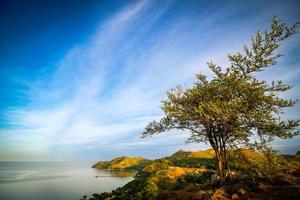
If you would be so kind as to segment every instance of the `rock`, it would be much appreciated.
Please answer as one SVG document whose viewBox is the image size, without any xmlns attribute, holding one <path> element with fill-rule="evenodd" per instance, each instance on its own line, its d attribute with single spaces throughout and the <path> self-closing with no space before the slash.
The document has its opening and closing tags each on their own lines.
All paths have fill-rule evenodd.
<svg viewBox="0 0 300 200">
<path fill-rule="evenodd" d="M 260 191 L 264 191 L 265 192 L 269 189 L 268 185 L 261 183 L 259 183 L 258 187 Z"/>
<path fill-rule="evenodd" d="M 211 200 L 226 200 L 231 198 L 227 195 L 227 194 L 225 190 L 222 188 L 218 189 L 217 189 L 213 195 L 212 194 Z"/>
<path fill-rule="evenodd" d="M 232 195 L 232 199 L 235 200 L 239 199 L 239 195 L 235 193 Z"/>
<path fill-rule="evenodd" d="M 245 195 L 246 194 L 246 190 L 242 188 L 238 190 L 238 193 L 242 195 Z"/>
<path fill-rule="evenodd" d="M 214 182 L 220 180 L 220 178 L 216 173 L 211 176 L 211 180 L 209 181 Z"/>
</svg>

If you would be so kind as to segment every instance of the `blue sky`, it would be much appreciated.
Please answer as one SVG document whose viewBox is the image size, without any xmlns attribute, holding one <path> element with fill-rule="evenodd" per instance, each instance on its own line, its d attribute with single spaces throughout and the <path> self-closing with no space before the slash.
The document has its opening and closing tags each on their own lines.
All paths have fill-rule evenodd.
<svg viewBox="0 0 300 200">
<path fill-rule="evenodd" d="M 163 114 L 160 108 L 160 102 L 165 96 L 167 90 L 181 84 L 187 88 L 195 81 L 194 74 L 201 71 L 210 75 L 205 63 L 212 60 L 222 66 L 227 66 L 226 54 L 241 50 L 242 44 L 249 44 L 251 36 L 259 29 L 263 30 L 269 27 L 270 19 L 275 14 L 290 23 L 300 20 L 300 3 L 296 1 L 204 1 L 197 0 L 179 1 L 99 1 L 93 0 L 57 1 L 11 0 L 13 1 L 1 1 L 0 14 L 0 160 L 99 160 L 124 155 L 154 158 L 167 155 L 179 149 L 207 149 L 205 144 L 185 144 L 186 133 L 174 131 L 147 139 L 140 139 L 139 134 L 148 122 L 160 118 Z M 276 66 L 258 76 L 266 80 L 281 79 L 295 87 L 283 96 L 300 100 L 300 33 L 290 39 L 281 47 L 280 52 L 285 55 Z M 294 153 L 300 149 L 300 137 L 290 140 L 275 140 L 272 144 L 274 148 L 286 153 Z M 299 102 L 295 108 L 287 110 L 285 117 L 300 118 Z"/>
</svg>

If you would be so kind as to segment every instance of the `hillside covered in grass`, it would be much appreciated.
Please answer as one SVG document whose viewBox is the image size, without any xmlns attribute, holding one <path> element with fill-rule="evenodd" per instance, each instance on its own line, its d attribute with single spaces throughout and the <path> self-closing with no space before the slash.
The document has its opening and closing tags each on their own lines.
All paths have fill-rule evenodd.
<svg viewBox="0 0 300 200">
<path fill-rule="evenodd" d="M 130 163 L 138 163 L 142 160 L 144 164 L 148 162 L 144 167 L 139 168 L 134 180 L 124 186 L 109 193 L 95 194 L 89 200 L 130 199 L 140 200 L 143 199 L 176 199 L 180 200 L 189 199 L 237 199 L 241 198 L 264 199 L 266 198 L 279 199 L 285 198 L 290 199 L 297 199 L 300 195 L 300 164 L 299 155 L 277 156 L 276 165 L 267 156 L 262 153 L 247 149 L 238 149 L 230 152 L 231 162 L 230 167 L 232 171 L 230 178 L 227 178 L 221 185 L 216 172 L 216 161 L 213 150 L 199 151 L 185 151 L 181 150 L 169 156 L 152 161 L 145 159 L 124 159 L 124 157 L 114 159 L 107 162 L 100 162 L 100 168 L 117 169 L 117 165 L 119 169 L 137 165 L 129 165 L 122 161 L 133 161 Z"/>
<path fill-rule="evenodd" d="M 166 157 L 166 159 L 170 161 L 172 164 L 173 165 L 183 167 L 198 167 L 211 168 L 215 167 L 215 162 L 216 162 L 215 158 L 215 154 L 214 150 L 210 149 L 203 151 L 186 151 L 180 150 L 170 156 Z"/>
<path fill-rule="evenodd" d="M 145 158 L 139 157 L 129 157 L 123 156 L 125 157 L 118 157 L 113 159 L 109 161 L 101 161 L 97 163 L 92 166 L 93 168 L 102 169 L 131 169 L 136 170 L 144 168 L 144 167 L 152 162 L 151 160 Z"/>
</svg>

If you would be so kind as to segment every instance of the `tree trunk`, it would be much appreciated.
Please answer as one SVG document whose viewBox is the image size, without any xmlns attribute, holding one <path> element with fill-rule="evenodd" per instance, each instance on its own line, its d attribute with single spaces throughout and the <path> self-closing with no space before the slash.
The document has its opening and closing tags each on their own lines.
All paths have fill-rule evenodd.
<svg viewBox="0 0 300 200">
<path fill-rule="evenodd" d="M 223 166 L 222 159 L 219 155 L 217 159 L 218 163 L 218 169 L 220 178 L 222 181 L 224 177 L 223 172 Z"/>
<path fill-rule="evenodd" d="M 224 153 L 224 164 L 226 167 L 225 171 L 226 170 L 225 176 L 229 175 L 230 177 L 230 172 L 229 157 L 229 153 L 228 155 L 227 150 L 225 150 Z"/>
</svg>

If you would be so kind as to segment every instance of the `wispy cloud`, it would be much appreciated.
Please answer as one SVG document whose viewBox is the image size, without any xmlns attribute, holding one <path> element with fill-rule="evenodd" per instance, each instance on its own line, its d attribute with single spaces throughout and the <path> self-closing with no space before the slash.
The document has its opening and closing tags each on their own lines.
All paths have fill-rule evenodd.
<svg viewBox="0 0 300 200">
<path fill-rule="evenodd" d="M 56 154 L 50 153 L 59 149 L 74 149 L 73 154 L 67 155 L 73 158 L 77 156 L 78 151 L 94 151 L 94 155 L 86 158 L 95 158 L 95 154 L 99 152 L 99 158 L 108 151 L 114 151 L 116 155 L 125 152 L 129 153 L 137 150 L 145 155 L 154 157 L 161 155 L 161 148 L 166 152 L 171 152 L 180 147 L 195 148 L 194 145 L 184 146 L 184 136 L 172 131 L 169 135 L 158 136 L 150 140 L 139 140 L 139 134 L 148 122 L 161 116 L 160 101 L 164 97 L 167 90 L 179 84 L 190 85 L 194 79 L 194 73 L 201 71 L 207 73 L 206 62 L 212 60 L 221 65 L 226 64 L 226 53 L 236 51 L 253 32 L 258 28 L 253 26 L 257 24 L 261 26 L 268 21 L 261 21 L 261 17 L 252 18 L 251 26 L 239 22 L 240 30 L 232 31 L 235 26 L 231 23 L 223 24 L 219 22 L 220 18 L 231 18 L 230 9 L 226 8 L 224 12 L 210 13 L 204 17 L 197 9 L 173 14 L 174 2 L 168 2 L 160 3 L 148 0 L 135 2 L 122 9 L 114 15 L 100 22 L 96 32 L 85 43 L 76 45 L 59 61 L 53 66 L 43 69 L 40 73 L 40 79 L 30 82 L 23 81 L 30 89 L 24 92 L 30 103 L 25 107 L 12 107 L 7 114 L 7 118 L 15 128 L 2 130 L 0 135 L 10 135 L 5 140 L 27 151 L 41 151 L 53 159 Z M 285 79 L 299 78 L 299 74 L 286 74 Z M 299 64 L 298 60 L 293 65 Z M 157 147 L 155 151 L 150 150 Z"/>
</svg>

